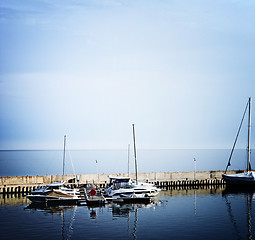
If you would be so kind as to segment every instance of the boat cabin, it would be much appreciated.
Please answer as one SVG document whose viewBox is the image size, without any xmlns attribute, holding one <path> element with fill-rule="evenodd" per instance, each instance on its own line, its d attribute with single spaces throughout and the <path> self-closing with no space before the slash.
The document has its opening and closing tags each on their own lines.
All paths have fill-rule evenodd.
<svg viewBox="0 0 255 240">
<path fill-rule="evenodd" d="M 113 189 L 128 188 L 132 188 L 133 183 L 130 177 L 117 177 L 109 176 L 110 180 L 109 187 L 111 187 Z"/>
<path fill-rule="evenodd" d="M 46 187 L 48 188 L 46 189 L 53 189 L 51 190 L 56 189 L 60 189 L 62 186 L 63 188 L 64 182 L 55 182 L 50 184 L 49 183 Z"/>
</svg>

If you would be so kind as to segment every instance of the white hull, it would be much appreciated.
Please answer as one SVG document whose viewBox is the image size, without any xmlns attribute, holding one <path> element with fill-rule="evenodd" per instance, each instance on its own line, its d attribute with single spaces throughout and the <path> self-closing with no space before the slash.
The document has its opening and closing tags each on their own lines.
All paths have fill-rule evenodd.
<svg viewBox="0 0 255 240">
<path fill-rule="evenodd" d="M 153 197 L 157 195 L 160 191 L 160 189 L 159 189 L 154 186 L 150 184 L 145 183 L 143 184 L 133 185 L 132 187 L 115 189 L 110 188 L 106 189 L 106 195 L 110 197 L 121 197 L 121 195 L 125 195 L 134 194 L 140 197 Z"/>
<path fill-rule="evenodd" d="M 80 194 L 79 190 L 77 189 L 73 189 L 64 187 L 64 182 L 54 182 L 56 183 L 49 184 L 45 187 L 36 190 L 31 192 L 31 194 L 26 196 L 29 200 L 35 203 L 46 203 L 50 201 L 51 202 L 73 202 L 78 201 Z"/>
</svg>

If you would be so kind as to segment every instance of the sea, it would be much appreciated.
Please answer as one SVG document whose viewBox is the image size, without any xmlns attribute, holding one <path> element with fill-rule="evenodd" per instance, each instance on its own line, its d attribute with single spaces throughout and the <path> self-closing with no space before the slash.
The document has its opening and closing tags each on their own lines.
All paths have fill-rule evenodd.
<svg viewBox="0 0 255 240">
<path fill-rule="evenodd" d="M 225 239 L 255 239 L 255 190 L 240 190 L 234 191 L 223 186 L 206 187 L 169 189 L 163 189 L 150 204 L 107 204 L 102 207 L 93 208 L 86 206 L 57 206 L 53 207 L 32 205 L 30 201 L 22 194 L 0 195 L 0 239 L 105 239 L 199 239 L 204 240 Z M 141 150 L 137 152 L 138 168 L 139 172 L 193 171 L 195 166 L 197 171 L 224 170 L 226 166 L 231 151 L 227 149 L 210 150 L 198 150 Z M 63 151 L 57 150 L 47 150 L 29 151 L 0 151 L 0 176 L 53 175 L 62 174 L 63 160 Z M 72 150 L 66 154 L 65 161 L 66 174 L 79 174 L 104 173 L 116 173 L 127 172 L 128 167 L 132 173 L 133 159 L 133 154 L 129 158 L 126 150 Z M 230 169 L 246 169 L 246 149 L 237 149 L 234 153 Z"/>
<path fill-rule="evenodd" d="M 52 207 L 31 205 L 29 201 L 23 195 L 0 195 L 0 230 L 1 234 L 0 239 L 4 240 L 11 239 L 38 239 L 114 239 L 144 239 L 148 240 L 153 239 L 181 239 L 212 240 L 229 239 L 234 240 L 245 239 L 250 240 L 255 239 L 255 196 L 254 191 L 231 191 L 221 187 L 213 188 L 180 189 L 162 190 L 150 204 L 107 204 L 103 207 L 73 206 L 58 206 Z"/>
<path fill-rule="evenodd" d="M 163 172 L 192 171 L 195 169 L 198 171 L 208 171 L 225 170 L 231 151 L 230 149 L 156 149 L 152 150 L 137 150 L 138 172 Z M 135 172 L 134 155 L 132 151 L 122 150 L 69 150 L 65 152 L 65 166 L 64 170 L 65 174 L 103 174 Z M 63 150 L 4 150 L 0 150 L 0 176 L 55 175 L 61 175 L 63 171 Z M 232 155 L 231 166 L 229 169 L 237 170 L 242 169 L 246 169 L 247 150 L 243 149 L 236 149 Z M 251 152 L 251 162 L 255 165 L 254 148 Z"/>
</svg>

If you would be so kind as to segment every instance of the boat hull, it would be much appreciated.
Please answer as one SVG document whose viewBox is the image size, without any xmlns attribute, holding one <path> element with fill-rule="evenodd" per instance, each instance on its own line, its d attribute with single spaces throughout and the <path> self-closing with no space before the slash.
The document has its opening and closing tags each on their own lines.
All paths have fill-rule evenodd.
<svg viewBox="0 0 255 240">
<path fill-rule="evenodd" d="M 113 200 L 113 202 L 121 204 L 121 203 L 126 204 L 139 204 L 137 203 L 148 204 L 152 202 L 152 201 L 150 197 L 141 197 L 137 196 L 139 197 L 122 197 L 118 199 Z"/>
<path fill-rule="evenodd" d="M 59 205 L 61 204 L 70 205 L 77 204 L 79 200 L 78 198 L 68 198 L 70 197 L 62 198 L 49 196 L 37 195 L 27 195 L 26 197 L 31 201 L 34 203 L 45 204 Z"/>
<path fill-rule="evenodd" d="M 152 197 L 156 196 L 159 192 L 159 190 L 157 189 L 152 190 L 148 189 L 124 189 L 112 190 L 111 188 L 111 190 L 107 192 L 109 197 L 121 197 L 121 195 L 126 194 L 126 195 L 130 194 L 134 194 L 138 196 L 145 196 Z"/>
<path fill-rule="evenodd" d="M 252 172 L 248 173 L 244 173 L 228 175 L 224 174 L 222 176 L 224 180 L 225 180 L 227 185 L 240 185 L 255 186 L 255 182 L 254 173 Z"/>
</svg>

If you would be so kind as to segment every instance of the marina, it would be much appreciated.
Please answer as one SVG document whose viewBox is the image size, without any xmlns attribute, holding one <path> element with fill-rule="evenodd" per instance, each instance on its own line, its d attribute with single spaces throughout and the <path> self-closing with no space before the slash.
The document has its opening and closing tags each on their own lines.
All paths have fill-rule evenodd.
<svg viewBox="0 0 255 240">
<path fill-rule="evenodd" d="M 13 232 L 0 236 L 4 239 L 16 238 L 23 239 L 32 239 L 42 237 L 41 228 L 45 228 L 49 231 L 42 236 L 46 238 L 65 239 L 100 239 L 109 237 L 111 239 L 189 239 L 193 238 L 200 239 L 247 239 L 252 240 L 254 235 L 254 190 L 250 188 L 246 191 L 238 189 L 230 189 L 223 175 L 244 174 L 244 170 L 208 171 L 197 171 L 195 157 L 194 161 L 194 170 L 185 172 L 138 172 L 137 167 L 134 126 L 133 126 L 135 165 L 135 173 L 99 174 L 97 169 L 97 174 L 77 174 L 69 175 L 65 174 L 65 167 L 66 135 L 64 139 L 63 168 L 62 175 L 4 176 L 0 177 L 0 225 L 4 232 L 9 230 L 11 221 L 17 227 Z M 21 224 L 17 218 L 26 218 Z M 10 207 L 15 206 L 15 213 Z M 29 231 L 28 236 L 25 231 Z"/>
<path fill-rule="evenodd" d="M 84 211 L 90 216 L 89 221 L 99 219 L 99 213 L 105 209 L 112 212 L 112 220 L 107 216 L 108 223 L 104 222 L 97 226 L 101 228 L 109 227 L 111 229 L 117 230 L 114 220 L 118 217 L 128 218 L 128 224 L 130 221 L 130 215 L 134 213 L 134 223 L 132 235 L 122 231 L 117 233 L 116 236 L 111 234 L 111 239 L 134 239 L 138 236 L 143 239 L 167 239 L 171 238 L 178 239 L 189 239 L 195 236 L 198 239 L 225 239 L 226 230 L 220 226 L 217 230 L 218 236 L 212 235 L 206 224 L 210 217 L 215 220 L 211 223 L 215 229 L 220 220 L 218 216 L 214 216 L 215 207 L 222 210 L 222 202 L 219 197 L 225 202 L 230 221 L 229 225 L 235 228 L 227 234 L 238 239 L 253 239 L 253 233 L 254 191 L 251 187 L 246 191 L 237 188 L 231 189 L 228 178 L 246 175 L 244 170 L 231 170 L 227 171 L 230 164 L 230 158 L 225 171 L 197 171 L 196 165 L 197 161 L 194 157 L 194 170 L 187 172 L 160 172 L 144 173 L 138 172 L 138 166 L 136 156 L 135 131 L 133 123 L 133 132 L 135 167 L 135 173 L 130 173 L 128 168 L 128 173 L 110 174 L 99 174 L 96 159 L 97 174 L 87 175 L 79 174 L 65 175 L 66 155 L 66 136 L 64 136 L 63 167 L 62 175 L 27 176 L 0 177 L 0 195 L 4 201 L 0 208 L 0 213 L 5 210 L 9 199 L 24 198 L 28 200 L 22 205 L 28 214 L 32 213 L 43 212 L 52 214 L 59 213 L 63 216 L 62 221 L 62 239 L 70 239 L 73 234 L 75 239 L 79 239 L 81 234 L 79 225 L 77 232 L 78 236 L 73 233 L 75 228 L 74 221 L 76 212 Z M 246 198 L 246 210 L 242 209 L 246 214 L 247 222 L 244 229 L 244 221 L 241 220 L 242 232 L 238 229 L 234 215 L 235 210 L 243 207 L 243 198 Z M 190 226 L 186 219 L 196 222 L 200 204 L 204 197 L 206 198 L 206 205 L 211 206 L 204 209 L 202 218 L 206 217 L 202 222 L 198 221 L 199 230 L 193 224 L 191 233 L 189 230 Z M 92 226 L 86 230 L 86 237 L 100 240 L 102 232 L 91 232 Z M 71 218 L 68 235 L 66 235 L 65 224 L 66 212 L 71 212 L 74 210 Z M 139 210 L 142 214 L 141 232 L 137 232 L 139 219 L 138 214 Z M 190 205 L 190 196 L 193 196 L 193 216 L 186 205 Z M 250 148 L 248 142 L 248 167 L 250 167 Z M 173 225 L 179 220 L 180 225 L 185 224 L 185 231 L 177 225 Z M 232 207 L 233 195 L 234 203 L 237 199 L 240 206 Z M 174 227 L 173 231 L 167 231 L 170 221 Z M 220 218 L 227 220 L 225 215 L 218 211 Z M 84 221 L 84 216 L 79 214 L 78 220 Z M 59 234 L 59 231 L 53 231 L 56 239 Z M 163 225 L 163 229 L 158 226 L 159 221 Z M 207 197 L 199 194 L 204 191 Z M 240 218 L 239 211 L 236 219 Z M 91 225 L 86 220 L 86 225 Z M 109 234 L 107 229 L 104 234 Z M 34 234 L 37 235 L 37 229 Z M 4 238 L 10 237 L 4 235 Z M 201 228 L 205 229 L 204 233 Z"/>
<path fill-rule="evenodd" d="M 196 173 L 197 179 L 194 179 L 194 172 L 175 172 L 138 174 L 138 178 L 149 183 L 153 184 L 162 189 L 165 189 L 179 187 L 185 187 L 189 188 L 194 187 L 204 187 L 224 185 L 225 183 L 221 176 L 225 172 L 221 171 L 200 171 Z M 0 177 L 0 194 L 17 193 L 28 193 L 35 190 L 39 187 L 43 187 L 50 183 L 50 180 L 54 179 L 54 182 L 63 177 L 61 176 L 54 175 L 52 176 L 33 176 L 11 177 Z M 108 183 L 108 175 L 100 175 L 100 179 L 106 179 L 104 181 L 97 183 L 93 180 L 97 178 L 97 175 L 79 175 L 80 183 L 72 183 L 72 180 L 76 177 L 68 175 L 64 177 L 66 181 L 65 184 L 71 188 L 75 188 L 76 186 L 88 188 L 94 186 L 98 188 L 106 188 Z M 156 175 L 162 179 L 156 180 L 148 180 L 147 176 L 148 177 L 153 177 Z M 229 171 L 227 172 L 231 173 L 235 173 L 239 171 Z M 118 174 L 122 176 L 125 176 L 125 174 Z M 177 179 L 169 179 L 169 177 L 175 178 Z"/>
<path fill-rule="evenodd" d="M 255 190 L 250 187 L 248 189 L 231 187 L 228 178 L 246 175 L 250 169 L 250 156 L 251 150 L 248 143 L 248 158 L 247 171 L 241 170 L 228 170 L 233 150 L 232 148 L 226 171 L 197 171 L 197 159 L 194 158 L 194 171 L 158 172 L 138 172 L 138 165 L 136 157 L 135 130 L 133 124 L 133 132 L 135 167 L 135 173 L 130 173 L 128 160 L 128 173 L 98 174 L 98 163 L 96 159 L 97 174 L 66 174 L 66 136 L 64 136 L 64 149 L 61 175 L 6 176 L 0 176 L 0 225 L 4 232 L 10 229 L 10 221 L 17 226 L 23 226 L 8 234 L 3 234 L 2 239 L 18 238 L 31 239 L 42 237 L 40 228 L 52 229 L 43 235 L 45 238 L 60 239 L 84 239 L 84 231 L 87 239 L 100 239 L 108 236 L 112 239 L 189 239 L 193 238 L 200 239 L 247 239 L 252 240 L 254 235 L 254 208 Z M 25 219 L 21 224 L 17 216 Z M 30 235 L 24 235 L 27 229 Z M 27 218 L 33 225 L 26 222 Z M 12 205 L 16 210 L 12 211 Z M 123 228 L 127 223 L 127 229 Z"/>
<path fill-rule="evenodd" d="M 2 0 L 0 7 L 0 54 L 1 58 L 0 85 L 0 240 L 72 240 L 226 240 L 255 240 L 255 98 L 254 69 L 255 51 L 255 1 L 228 0 L 224 1 L 163 1 L 149 0 L 134 1 L 116 0 L 34 1 Z"/>
<path fill-rule="evenodd" d="M 81 181 L 78 183 L 74 181 L 76 179 L 73 175 L 71 179 L 67 179 L 68 176 L 51 176 L 50 178 L 46 176 L 38 176 L 38 178 L 53 179 L 61 178 L 67 180 L 64 182 L 55 182 L 51 184 L 24 184 L 29 179 L 37 182 L 36 176 L 26 177 L 1 177 L 1 181 L 7 183 L 7 181 L 14 184 L 6 185 L 0 185 L 0 194 L 4 195 L 21 194 L 25 196 L 33 202 L 51 205 L 59 205 L 63 204 L 70 205 L 79 205 L 102 206 L 107 202 L 130 203 L 151 203 L 151 197 L 156 196 L 162 190 L 180 189 L 185 190 L 196 188 L 199 189 L 213 189 L 219 187 L 224 187 L 226 183 L 222 178 L 200 179 L 187 179 L 170 180 L 152 181 L 144 180 L 145 183 L 138 184 L 138 193 L 134 190 L 135 188 L 127 184 L 133 184 L 129 177 L 115 177 L 109 176 L 110 181 L 102 183 L 88 182 L 87 179 L 85 184 Z M 147 187 L 141 188 L 143 185 L 154 186 L 152 189 L 153 191 L 157 190 L 157 193 L 150 194 Z M 206 176 L 209 172 L 200 172 L 195 176 Z M 210 176 L 220 176 L 221 172 L 216 172 L 214 173 L 210 172 Z M 187 176 L 191 173 L 178 173 L 179 176 Z M 16 185 L 20 179 L 26 180 L 22 183 Z M 81 175 L 77 179 L 82 180 L 85 176 Z M 163 174 L 166 175 L 174 175 L 174 173 Z"/>
</svg>

